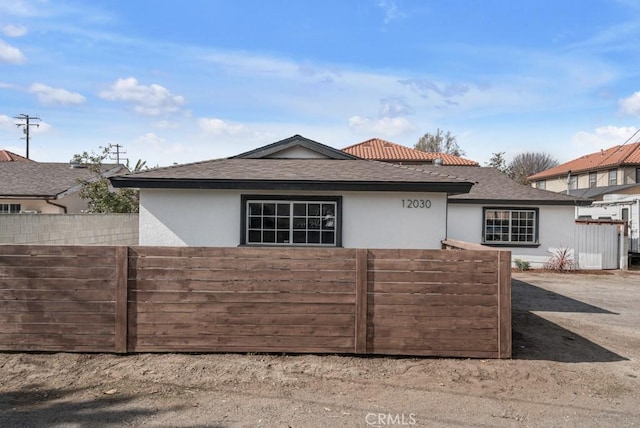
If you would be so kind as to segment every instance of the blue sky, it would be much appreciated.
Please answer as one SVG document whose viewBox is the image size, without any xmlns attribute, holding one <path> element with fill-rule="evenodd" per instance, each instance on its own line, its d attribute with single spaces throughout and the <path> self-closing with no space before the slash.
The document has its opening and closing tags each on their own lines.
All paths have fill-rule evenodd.
<svg viewBox="0 0 640 428">
<path fill-rule="evenodd" d="M 199 0 L 165 1 L 67 0 L 0 0 L 0 147 L 24 155 L 25 143 L 13 117 L 24 113 L 42 118 L 41 127 L 31 129 L 30 157 L 38 161 L 67 162 L 74 153 L 95 150 L 109 143 L 123 145 L 130 160 L 144 159 L 153 167 L 229 156 L 297 134 L 340 148 L 376 137 L 411 147 L 423 133 L 443 129 L 454 133 L 467 157 L 483 164 L 496 152 L 505 152 L 508 159 L 524 151 L 547 152 L 562 162 L 626 141 L 640 126 L 640 4 L 633 0 L 449 0 L 445 1 L 385 0 L 261 1 Z"/>
</svg>

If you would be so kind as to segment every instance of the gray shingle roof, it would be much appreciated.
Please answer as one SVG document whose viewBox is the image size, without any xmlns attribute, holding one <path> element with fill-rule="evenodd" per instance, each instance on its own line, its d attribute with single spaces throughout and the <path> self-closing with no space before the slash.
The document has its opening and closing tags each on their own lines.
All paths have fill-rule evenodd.
<svg viewBox="0 0 640 428">
<path fill-rule="evenodd" d="M 589 204 L 590 200 L 534 188 L 530 186 L 521 185 L 510 179 L 506 175 L 491 167 L 447 166 L 421 166 L 420 168 L 428 171 L 439 170 L 446 174 L 450 174 L 476 183 L 469 193 L 450 197 L 450 203 L 487 203 L 553 205 L 577 205 Z"/>
<path fill-rule="evenodd" d="M 71 168 L 70 163 L 48 163 L 26 162 L 1 162 L 0 167 L 0 196 L 17 197 L 54 197 L 78 185 L 78 180 L 88 180 L 96 175 L 87 168 Z M 107 171 L 122 167 L 116 165 L 103 165 L 103 170 Z"/>
<path fill-rule="evenodd" d="M 299 190 L 318 190 L 322 189 L 337 190 L 401 190 L 424 191 L 446 191 L 452 194 L 467 192 L 472 183 L 468 180 L 449 175 L 444 170 L 426 171 L 416 168 L 360 159 L 347 160 L 325 159 L 251 159 L 229 158 L 155 169 L 113 178 L 112 182 L 115 187 L 196 188 L 284 189 Z"/>
</svg>

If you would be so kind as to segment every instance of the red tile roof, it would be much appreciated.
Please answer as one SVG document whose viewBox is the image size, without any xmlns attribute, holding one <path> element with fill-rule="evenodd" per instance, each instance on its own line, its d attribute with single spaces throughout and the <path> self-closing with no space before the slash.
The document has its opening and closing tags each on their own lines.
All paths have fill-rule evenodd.
<svg viewBox="0 0 640 428">
<path fill-rule="evenodd" d="M 432 162 L 436 159 L 442 159 L 443 165 L 450 166 L 478 166 L 477 162 L 452 155 L 444 153 L 426 152 L 410 148 L 381 139 L 375 138 L 341 149 L 346 153 L 357 156 L 364 159 L 375 160 L 390 162 Z"/>
<path fill-rule="evenodd" d="M 0 162 L 34 162 L 34 161 L 6 150 L 2 149 L 0 149 Z"/>
<path fill-rule="evenodd" d="M 640 142 L 635 143 L 615 146 L 599 152 L 588 154 L 555 167 L 538 173 L 527 178 L 532 181 L 567 175 L 569 171 L 576 173 L 588 171 L 594 171 L 606 169 L 613 167 L 628 165 L 640 165 Z"/>
</svg>

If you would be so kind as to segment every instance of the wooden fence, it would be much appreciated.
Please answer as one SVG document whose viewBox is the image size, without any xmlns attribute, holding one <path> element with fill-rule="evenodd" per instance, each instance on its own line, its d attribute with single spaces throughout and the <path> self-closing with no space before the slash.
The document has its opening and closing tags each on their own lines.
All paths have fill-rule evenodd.
<svg viewBox="0 0 640 428">
<path fill-rule="evenodd" d="M 482 248 L 449 250 L 401 250 L 314 248 L 241 248 L 18 246 L 0 246 L 0 350 L 21 351 L 126 352 L 260 352 L 376 354 L 506 358 L 511 356 L 510 252 Z M 465 247 L 448 241 L 446 247 Z"/>
</svg>

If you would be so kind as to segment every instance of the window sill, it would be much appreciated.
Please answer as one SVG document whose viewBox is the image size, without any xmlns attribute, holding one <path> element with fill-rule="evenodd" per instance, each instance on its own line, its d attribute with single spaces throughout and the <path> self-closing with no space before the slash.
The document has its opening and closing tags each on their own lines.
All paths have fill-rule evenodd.
<svg viewBox="0 0 640 428">
<path fill-rule="evenodd" d="M 540 247 L 541 243 L 501 243 L 485 242 L 481 242 L 481 244 L 485 246 L 496 247 L 504 247 L 525 248 L 536 248 Z"/>
</svg>

